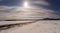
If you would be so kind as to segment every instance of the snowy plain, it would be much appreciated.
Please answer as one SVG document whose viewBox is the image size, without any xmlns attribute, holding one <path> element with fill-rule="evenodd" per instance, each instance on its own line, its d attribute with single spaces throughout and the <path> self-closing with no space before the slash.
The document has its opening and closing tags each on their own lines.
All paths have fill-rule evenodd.
<svg viewBox="0 0 60 33">
<path fill-rule="evenodd" d="M 42 21 L 37 21 L 34 23 L 27 24 L 25 25 L 12 27 L 12 28 L 0 31 L 0 33 L 60 33 L 60 20 L 44 20 Z M 20 22 L 14 21 L 13 22 L 11 21 L 7 23 L 21 23 L 21 20 Z M 3 22 L 5 25 L 6 23 L 5 22 L 7 21 Z M 1 22 L 0 20 L 0 24 L 1 26 Z M 24 21 L 24 23 L 25 23 L 25 22 Z"/>
</svg>

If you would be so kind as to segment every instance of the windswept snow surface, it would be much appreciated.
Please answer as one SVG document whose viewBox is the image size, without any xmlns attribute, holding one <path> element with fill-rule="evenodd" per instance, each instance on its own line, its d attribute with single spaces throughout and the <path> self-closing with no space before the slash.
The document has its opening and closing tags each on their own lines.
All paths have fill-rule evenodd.
<svg viewBox="0 0 60 33">
<path fill-rule="evenodd" d="M 50 20 L 47 20 L 43 21 L 38 21 L 34 23 L 28 24 L 22 26 L 18 26 L 5 30 L 0 31 L 0 33 L 60 33 L 60 20 L 56 20 L 56 21 L 51 20 L 49 21 Z"/>
</svg>

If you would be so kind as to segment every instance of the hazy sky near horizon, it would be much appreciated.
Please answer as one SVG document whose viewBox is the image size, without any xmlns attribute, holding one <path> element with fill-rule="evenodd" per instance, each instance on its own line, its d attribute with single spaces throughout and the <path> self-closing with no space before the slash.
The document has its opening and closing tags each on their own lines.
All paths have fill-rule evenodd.
<svg viewBox="0 0 60 33">
<path fill-rule="evenodd" d="M 38 17 L 41 18 L 41 17 L 60 17 L 60 0 L 0 0 L 0 17 L 1 19 L 4 19 L 4 18 L 20 18 L 21 17 L 23 18 L 23 16 L 26 16 L 26 17 L 32 16 L 32 19 L 34 17 L 35 18 L 35 17 Z M 23 5 L 24 4 L 24 1 L 27 1 L 29 5 L 32 8 L 29 8 L 29 10 L 24 8 L 21 8 Z M 23 14 L 20 14 L 20 13 L 23 13 Z M 22 9 L 24 9 L 23 11 Z M 27 10 L 25 11 L 25 10 Z M 33 10 L 34 9 L 34 10 Z"/>
</svg>

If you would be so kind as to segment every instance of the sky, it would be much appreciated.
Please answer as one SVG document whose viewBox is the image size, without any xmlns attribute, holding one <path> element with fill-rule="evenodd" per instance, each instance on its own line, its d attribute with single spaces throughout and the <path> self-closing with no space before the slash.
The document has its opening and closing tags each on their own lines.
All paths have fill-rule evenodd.
<svg viewBox="0 0 60 33">
<path fill-rule="evenodd" d="M 55 18 L 60 18 L 60 0 L 0 0 L 0 19 L 9 19 L 13 18 L 14 20 L 15 18 L 17 19 L 24 18 L 22 19 L 27 18 L 48 18 L 46 17 Z M 29 5 L 27 6 L 30 8 L 26 8 L 24 7 L 24 3 L 25 1 L 28 2 Z"/>
</svg>

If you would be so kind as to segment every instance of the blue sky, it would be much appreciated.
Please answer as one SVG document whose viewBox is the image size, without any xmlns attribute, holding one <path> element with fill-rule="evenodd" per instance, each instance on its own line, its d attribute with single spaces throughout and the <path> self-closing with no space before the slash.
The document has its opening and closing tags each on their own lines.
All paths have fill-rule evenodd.
<svg viewBox="0 0 60 33">
<path fill-rule="evenodd" d="M 22 1 L 20 0 L 1 0 L 0 3 L 0 5 L 10 6 L 14 6 L 20 4 L 18 3 L 22 3 Z"/>
<path fill-rule="evenodd" d="M 56 12 L 60 12 L 60 0 L 45 0 L 51 4 L 49 7 L 49 9 L 55 10 Z"/>
<path fill-rule="evenodd" d="M 47 8 L 58 11 L 60 10 L 60 0 L 43 0 L 49 3 L 51 4 L 48 6 L 41 5 L 43 7 Z M 0 3 L 0 5 L 7 6 L 14 6 L 19 5 L 19 7 L 21 3 L 22 5 L 23 0 L 1 0 Z M 36 0 L 31 0 L 34 1 Z M 40 3 L 39 5 L 40 6 Z M 37 6 L 38 6 L 38 5 L 37 5 Z"/>
<path fill-rule="evenodd" d="M 55 15 L 53 15 L 53 18 L 56 14 L 58 17 L 60 17 L 60 0 L 29 0 L 29 3 L 31 6 L 35 6 L 39 8 L 41 8 L 41 7 L 48 10 L 53 10 L 54 12 L 53 14 L 55 14 Z M 12 11 L 16 9 L 16 6 L 21 7 L 21 4 L 23 4 L 23 2 L 24 0 L 0 0 L 0 7 L 1 7 L 0 9 L 0 12 L 3 11 L 4 16 L 5 14 L 4 13 L 5 11 L 9 13 L 10 12 L 11 14 L 12 12 L 10 12 L 10 11 Z M 2 15 L 2 13 L 0 13 Z M 2 6 L 2 7 L 1 6 Z M 14 6 L 15 6 L 15 7 Z M 2 9 L 1 9 L 2 8 Z M 9 11 L 9 12 L 8 11 Z"/>
</svg>

